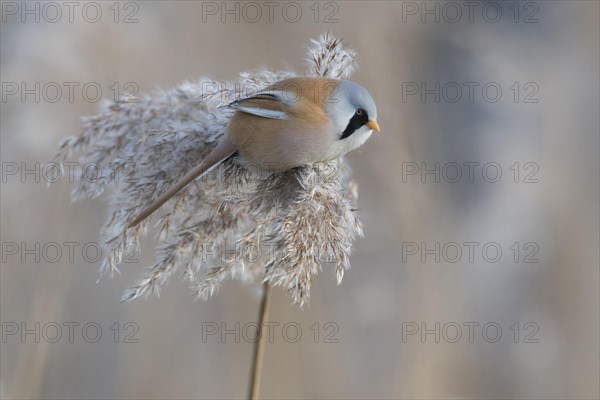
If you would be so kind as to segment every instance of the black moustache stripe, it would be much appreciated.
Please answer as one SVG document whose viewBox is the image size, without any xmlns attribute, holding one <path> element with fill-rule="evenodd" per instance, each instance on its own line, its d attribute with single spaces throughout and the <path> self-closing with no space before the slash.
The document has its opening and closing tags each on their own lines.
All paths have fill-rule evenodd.
<svg viewBox="0 0 600 400">
<path fill-rule="evenodd" d="M 368 121 L 368 116 L 366 112 L 364 112 L 360 115 L 354 114 L 350 121 L 348 125 L 340 137 L 340 140 L 344 139 L 348 137 L 361 127 L 365 125 Z"/>
</svg>

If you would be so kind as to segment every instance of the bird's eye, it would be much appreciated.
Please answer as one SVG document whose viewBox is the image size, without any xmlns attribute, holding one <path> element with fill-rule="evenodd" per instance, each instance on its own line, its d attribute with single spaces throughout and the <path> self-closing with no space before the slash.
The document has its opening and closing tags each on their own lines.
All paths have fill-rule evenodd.
<svg viewBox="0 0 600 400">
<path fill-rule="evenodd" d="M 363 115 L 364 114 L 364 110 L 362 108 L 358 108 L 360 109 L 357 109 L 355 114 L 359 116 Z"/>
</svg>

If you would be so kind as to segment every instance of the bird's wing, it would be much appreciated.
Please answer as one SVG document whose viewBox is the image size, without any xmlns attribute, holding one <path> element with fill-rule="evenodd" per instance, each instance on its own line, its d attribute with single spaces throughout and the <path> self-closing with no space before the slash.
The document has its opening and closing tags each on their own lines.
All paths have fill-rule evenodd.
<svg viewBox="0 0 600 400">
<path fill-rule="evenodd" d="M 266 118 L 275 119 L 286 119 L 290 116 L 287 111 L 291 105 L 293 99 L 290 99 L 287 92 L 283 90 L 271 90 L 267 89 L 244 98 L 239 99 L 229 104 L 228 107 L 237 110 L 250 114 Z"/>
</svg>

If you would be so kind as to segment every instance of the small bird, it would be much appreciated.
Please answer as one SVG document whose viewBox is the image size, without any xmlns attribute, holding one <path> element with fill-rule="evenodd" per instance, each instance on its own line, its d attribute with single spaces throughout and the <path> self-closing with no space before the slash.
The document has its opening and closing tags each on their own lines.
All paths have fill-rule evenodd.
<svg viewBox="0 0 600 400">
<path fill-rule="evenodd" d="M 361 146 L 371 135 L 373 130 L 380 131 L 375 102 L 367 90 L 352 81 L 312 77 L 297 77 L 280 81 L 248 97 L 237 100 L 225 106 L 235 110 L 228 124 L 227 130 L 213 151 L 196 167 L 179 180 L 176 184 L 156 200 L 127 226 L 133 228 L 155 211 L 190 182 L 233 156 L 241 164 L 252 164 L 271 171 L 282 171 L 296 167 L 336 159 Z"/>
</svg>

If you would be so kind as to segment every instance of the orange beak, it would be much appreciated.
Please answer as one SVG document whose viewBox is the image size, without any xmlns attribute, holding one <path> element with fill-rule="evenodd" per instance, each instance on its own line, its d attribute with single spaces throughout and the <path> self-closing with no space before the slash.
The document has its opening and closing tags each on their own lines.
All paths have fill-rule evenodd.
<svg viewBox="0 0 600 400">
<path fill-rule="evenodd" d="M 378 132 L 380 131 L 380 128 L 376 120 L 371 120 L 366 123 L 366 124 L 368 127 Z"/>
</svg>

